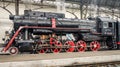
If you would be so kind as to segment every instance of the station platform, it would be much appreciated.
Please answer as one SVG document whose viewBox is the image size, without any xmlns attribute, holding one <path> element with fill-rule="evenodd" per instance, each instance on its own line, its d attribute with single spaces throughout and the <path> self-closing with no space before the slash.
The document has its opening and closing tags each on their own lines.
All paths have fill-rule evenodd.
<svg viewBox="0 0 120 67">
<path fill-rule="evenodd" d="M 66 53 L 56 53 L 40 54 L 26 54 L 10 55 L 0 55 L 0 67 L 57 67 L 55 66 L 59 67 L 64 66 L 77 65 L 90 64 L 97 63 L 112 62 L 119 62 L 120 60 L 120 50 L 112 50 L 110 51 L 103 51 L 91 52 L 93 51 L 82 52 Z"/>
</svg>

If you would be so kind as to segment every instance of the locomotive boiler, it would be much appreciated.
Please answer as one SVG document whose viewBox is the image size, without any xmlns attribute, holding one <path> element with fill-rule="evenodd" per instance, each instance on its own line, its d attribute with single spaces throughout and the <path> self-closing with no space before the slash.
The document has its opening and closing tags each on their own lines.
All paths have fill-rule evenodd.
<svg viewBox="0 0 120 67">
<path fill-rule="evenodd" d="M 115 49 L 119 48 L 119 31 L 116 30 L 119 30 L 119 22 L 117 22 L 114 20 L 107 17 L 98 17 L 93 20 L 85 20 L 79 19 L 65 18 L 65 15 L 61 13 L 42 12 L 27 10 L 25 10 L 24 15 L 15 16 L 10 16 L 10 21 L 11 19 L 14 23 L 14 25 L 13 29 L 10 34 L 8 39 L 5 42 L 4 48 L 2 51 L 6 52 L 8 49 L 11 54 L 16 54 L 19 52 L 41 53 L 47 53 L 51 52 L 55 53 L 64 52 L 82 52 L 86 50 L 90 50 L 95 51 L 99 50 L 100 48 L 105 46 L 109 49 Z"/>
</svg>

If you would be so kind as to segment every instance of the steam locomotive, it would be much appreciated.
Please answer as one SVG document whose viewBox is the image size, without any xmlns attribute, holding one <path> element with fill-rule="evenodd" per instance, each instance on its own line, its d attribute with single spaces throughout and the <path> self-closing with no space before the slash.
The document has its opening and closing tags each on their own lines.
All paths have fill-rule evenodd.
<svg viewBox="0 0 120 67">
<path fill-rule="evenodd" d="M 18 16 L 14 15 L 10 16 L 10 21 L 11 19 L 14 23 L 14 26 L 12 31 L 9 33 L 5 32 L 10 36 L 6 39 L 4 38 L 3 40 L 5 41 L 4 48 L 2 51 L 5 52 L 8 50 L 10 53 L 11 54 L 16 54 L 20 52 L 41 53 L 47 53 L 51 52 L 55 53 L 64 52 L 82 52 L 86 50 L 98 51 L 99 49 L 103 47 L 107 47 L 109 49 L 119 49 L 120 47 L 120 22 L 114 20 L 107 17 L 98 17 L 93 20 L 90 20 L 90 18 L 87 20 L 77 19 L 65 18 L 65 15 L 61 13 L 42 12 L 28 10 L 24 10 L 24 15 L 20 15 Z"/>
</svg>

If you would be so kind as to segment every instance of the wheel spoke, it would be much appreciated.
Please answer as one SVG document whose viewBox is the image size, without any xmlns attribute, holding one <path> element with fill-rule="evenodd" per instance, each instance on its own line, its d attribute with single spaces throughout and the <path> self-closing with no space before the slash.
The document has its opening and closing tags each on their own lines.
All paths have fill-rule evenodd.
<svg viewBox="0 0 120 67">
<path fill-rule="evenodd" d="M 86 42 L 85 42 L 81 40 L 76 43 L 77 49 L 78 52 L 82 52 L 85 51 L 86 47 Z"/>
<path fill-rule="evenodd" d="M 99 50 L 100 46 L 100 43 L 97 41 L 93 41 L 90 43 L 90 47 L 92 51 L 96 51 Z"/>
<path fill-rule="evenodd" d="M 12 55 L 14 55 L 18 54 L 19 51 L 17 47 L 10 47 L 9 49 L 9 53 Z"/>
<path fill-rule="evenodd" d="M 53 41 L 56 41 L 52 43 L 55 43 L 50 45 L 53 47 L 55 47 L 50 50 L 54 53 L 58 53 L 61 52 L 62 48 L 60 48 L 62 45 L 62 43 L 56 40 Z"/>
<path fill-rule="evenodd" d="M 47 53 L 48 49 L 48 48 L 41 47 L 43 48 L 39 50 L 39 53 Z M 48 44 L 45 42 L 41 42 L 40 41 L 39 46 L 42 46 L 44 44 Z"/>
<path fill-rule="evenodd" d="M 73 41 L 66 41 L 68 42 L 64 42 L 66 43 L 63 45 L 68 46 L 65 50 L 67 52 L 72 52 L 76 49 L 74 47 L 75 45 Z"/>
</svg>

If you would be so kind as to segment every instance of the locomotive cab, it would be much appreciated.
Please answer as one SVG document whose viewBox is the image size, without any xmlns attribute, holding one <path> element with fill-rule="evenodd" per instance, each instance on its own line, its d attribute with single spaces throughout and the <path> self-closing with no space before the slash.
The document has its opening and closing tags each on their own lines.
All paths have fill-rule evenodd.
<svg viewBox="0 0 120 67">
<path fill-rule="evenodd" d="M 96 19 L 97 23 L 97 32 L 102 34 L 104 37 L 104 35 L 107 36 L 112 36 L 116 33 L 114 31 L 115 27 L 114 23 L 115 21 L 107 17 L 108 18 L 104 17 L 106 18 L 102 17 L 99 17 Z"/>
</svg>

